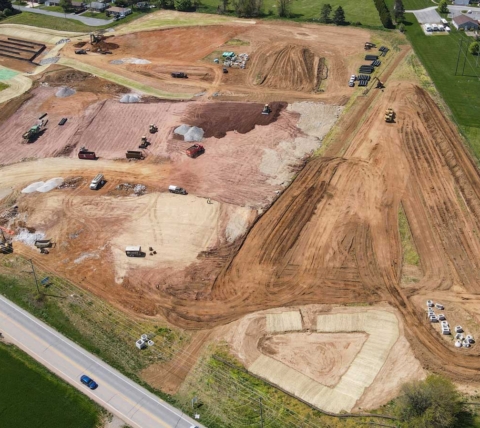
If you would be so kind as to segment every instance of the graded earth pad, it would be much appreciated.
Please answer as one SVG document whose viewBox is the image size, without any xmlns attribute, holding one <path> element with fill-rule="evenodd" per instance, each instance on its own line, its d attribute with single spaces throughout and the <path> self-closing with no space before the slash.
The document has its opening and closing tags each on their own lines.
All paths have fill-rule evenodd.
<svg viewBox="0 0 480 428">
<path fill-rule="evenodd" d="M 220 330 L 231 346 L 232 351 L 250 372 L 323 410 L 336 413 L 358 409 L 360 402 L 364 409 L 375 408 L 387 402 L 397 394 L 403 382 L 424 378 L 424 373 L 405 339 L 395 311 L 387 306 L 368 308 L 353 308 L 312 305 L 288 310 L 283 308 L 251 314 Z M 294 319 L 295 315 L 304 321 L 304 325 L 295 325 L 295 332 L 287 322 L 282 332 L 279 322 L 272 332 L 271 319 Z M 404 362 L 399 371 L 399 360 Z"/>
</svg>

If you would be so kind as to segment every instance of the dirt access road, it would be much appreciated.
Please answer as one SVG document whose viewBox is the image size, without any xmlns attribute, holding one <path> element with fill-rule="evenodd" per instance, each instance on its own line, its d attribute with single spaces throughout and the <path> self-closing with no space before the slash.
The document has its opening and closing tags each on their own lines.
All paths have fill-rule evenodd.
<svg viewBox="0 0 480 428">
<path fill-rule="evenodd" d="M 228 322 L 243 314 L 261 309 L 295 304 L 387 301 L 400 310 L 406 324 L 406 334 L 425 366 L 459 379 L 480 380 L 479 352 L 475 348 L 459 352 L 441 340 L 438 333 L 426 322 L 423 306 L 412 304 L 411 297 L 417 294 L 428 296 L 434 289 L 450 290 L 452 296 L 464 293 L 470 299 L 477 293 L 480 276 L 478 261 L 480 239 L 474 231 L 480 228 L 480 177 L 455 130 L 428 95 L 412 83 L 392 82 L 384 92 L 379 94 L 368 115 L 342 157 L 323 157 L 311 161 L 293 184 L 251 230 L 240 251 L 215 280 L 201 305 L 193 307 L 170 290 L 169 303 L 163 306 L 166 316 L 174 323 L 191 328 Z M 421 260 L 424 276 L 418 284 L 407 289 L 401 288 L 402 249 L 398 231 L 398 213 L 402 204 L 405 210 Z M 398 116 L 394 124 L 386 124 L 382 118 L 387 107 L 393 107 Z"/>
</svg>

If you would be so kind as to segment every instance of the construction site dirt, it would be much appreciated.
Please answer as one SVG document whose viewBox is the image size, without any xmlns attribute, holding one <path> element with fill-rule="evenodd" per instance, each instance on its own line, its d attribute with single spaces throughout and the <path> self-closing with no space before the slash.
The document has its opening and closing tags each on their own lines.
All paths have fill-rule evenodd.
<svg viewBox="0 0 480 428">
<path fill-rule="evenodd" d="M 90 51 L 85 55 L 74 55 L 75 43 L 67 44 L 60 55 L 116 74 L 120 83 L 124 78 L 179 95 L 178 102 L 154 99 L 93 75 L 56 65 L 39 75 L 32 90 L 0 108 L 0 213 L 18 205 L 18 212 L 3 223 L 22 234 L 14 243 L 14 252 L 33 260 L 43 270 L 68 279 L 134 316 L 160 317 L 180 328 L 200 331 L 187 350 L 194 357 L 143 372 L 165 391 L 175 394 L 207 340 L 226 339 L 250 372 L 276 383 L 268 363 L 302 367 L 302 374 L 333 390 L 352 366 L 370 332 L 348 330 L 347 340 L 340 332 L 314 329 L 327 313 L 387 320 L 392 326 L 390 348 L 381 350 L 391 359 L 355 402 L 346 403 L 344 409 L 368 408 L 394 397 L 402 380 L 423 376 L 426 370 L 442 373 L 461 383 L 480 383 L 480 366 L 477 347 L 459 349 L 427 321 L 425 310 L 426 299 L 440 300 L 451 313 L 451 322 L 463 324 L 475 335 L 480 332 L 479 285 L 480 176 L 458 133 L 426 91 L 411 80 L 390 75 L 404 60 L 409 48 L 392 49 L 381 78 L 386 87 L 354 98 L 346 82 L 371 35 L 362 29 L 261 22 L 255 23 L 166 29 L 107 37 L 106 43 L 117 46 L 109 56 Z M 399 228 L 399 213 L 405 216 L 419 260 L 416 266 L 406 266 Z M 246 69 L 230 68 L 227 74 L 212 60 L 228 50 L 250 55 Z M 61 177 L 68 183 L 49 192 L 21 193 L 29 184 Z M 29 241 L 34 230 L 57 243 L 48 256 L 39 254 Z M 173 131 L 181 125 L 198 126 L 205 132 L 202 141 L 185 141 Z M 46 112 L 48 123 L 43 133 L 29 145 L 21 136 Z M 146 257 L 126 257 L 125 246 L 141 245 Z M 204 153 L 194 159 L 186 155 L 187 148 L 196 143 L 204 145 Z M 90 180 L 101 172 L 106 181 L 97 191 L 89 190 Z M 313 348 L 324 356 L 320 365 L 301 352 Z M 77 159 L 81 146 L 96 154 L 97 160 Z M 130 150 L 142 150 L 143 160 L 124 158 Z M 168 193 L 171 184 L 186 189 L 186 195 Z M 192 78 L 172 79 L 172 71 L 191 73 Z M 388 124 L 384 118 L 387 107 L 395 111 L 394 121 Z M 411 370 L 405 378 L 393 376 L 396 370 Z M 146 149 L 138 149 L 144 135 L 150 144 Z M 139 102 L 119 102 L 125 94 Z M 268 115 L 261 114 L 265 102 L 272 110 Z M 149 133 L 151 123 L 158 127 L 158 132 Z M 243 334 L 232 338 L 233 327 Z M 74 41 L 89 45 L 83 36 Z M 335 402 L 325 405 L 336 412 Z"/>
</svg>

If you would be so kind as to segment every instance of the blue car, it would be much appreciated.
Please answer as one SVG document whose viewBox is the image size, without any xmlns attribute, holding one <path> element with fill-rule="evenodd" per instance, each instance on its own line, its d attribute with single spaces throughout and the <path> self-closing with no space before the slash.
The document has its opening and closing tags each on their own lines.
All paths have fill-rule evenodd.
<svg viewBox="0 0 480 428">
<path fill-rule="evenodd" d="M 89 377 L 85 375 L 82 375 L 80 379 L 81 383 L 82 383 L 87 386 L 92 390 L 96 389 L 98 386 L 98 385 L 94 380 Z"/>
</svg>

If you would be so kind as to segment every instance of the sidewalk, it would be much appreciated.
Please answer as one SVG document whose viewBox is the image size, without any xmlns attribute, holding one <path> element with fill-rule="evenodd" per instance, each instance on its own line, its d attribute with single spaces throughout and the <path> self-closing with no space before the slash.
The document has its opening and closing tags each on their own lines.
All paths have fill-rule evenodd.
<svg viewBox="0 0 480 428">
<path fill-rule="evenodd" d="M 73 14 L 67 14 L 66 17 L 67 19 L 71 19 L 79 21 L 86 25 L 95 27 L 96 26 L 103 26 L 114 22 L 114 19 L 108 20 L 85 17 Z M 20 11 L 41 14 L 65 19 L 65 14 L 57 12 L 52 12 L 45 10 L 14 5 L 13 4 L 13 8 Z"/>
</svg>

